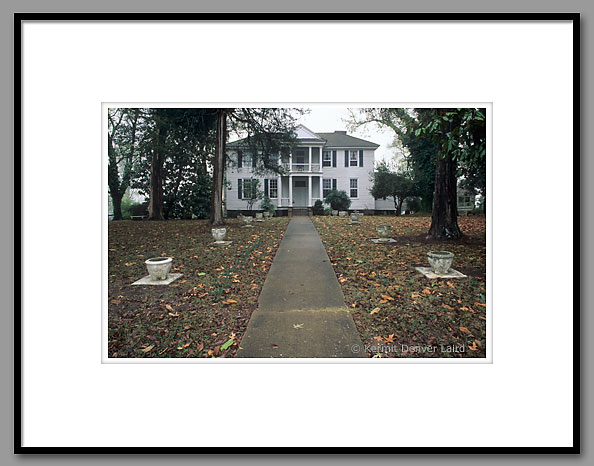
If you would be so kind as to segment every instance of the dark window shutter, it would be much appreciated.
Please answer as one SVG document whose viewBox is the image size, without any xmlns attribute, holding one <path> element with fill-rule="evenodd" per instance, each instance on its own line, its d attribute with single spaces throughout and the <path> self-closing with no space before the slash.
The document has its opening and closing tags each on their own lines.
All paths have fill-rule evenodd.
<svg viewBox="0 0 594 466">
<path fill-rule="evenodd" d="M 332 151 L 332 167 L 337 167 L 337 153 L 336 151 Z"/>
<path fill-rule="evenodd" d="M 268 179 L 264 179 L 264 194 L 267 198 L 269 195 L 269 181 Z"/>
<path fill-rule="evenodd" d="M 362 167 L 364 166 L 364 152 L 365 151 L 361 150 L 359 152 L 359 166 Z"/>
<path fill-rule="evenodd" d="M 348 167 L 349 165 L 349 151 L 347 150 L 345 150 L 345 167 Z"/>
<path fill-rule="evenodd" d="M 242 153 L 240 150 L 238 153 L 238 168 L 242 168 Z"/>
<path fill-rule="evenodd" d="M 242 179 L 238 179 L 238 199 L 242 199 Z"/>
<path fill-rule="evenodd" d="M 332 188 L 333 190 L 337 190 L 337 179 L 332 179 Z"/>
</svg>

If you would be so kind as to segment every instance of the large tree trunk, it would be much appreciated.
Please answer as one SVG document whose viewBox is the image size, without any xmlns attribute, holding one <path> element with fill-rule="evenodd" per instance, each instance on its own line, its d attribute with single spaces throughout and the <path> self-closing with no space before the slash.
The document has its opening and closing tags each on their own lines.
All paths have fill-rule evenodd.
<svg viewBox="0 0 594 466">
<path fill-rule="evenodd" d="M 435 189 L 433 201 L 432 221 L 428 236 L 436 239 L 453 238 L 458 238 L 462 236 L 457 221 L 457 195 L 456 162 L 449 157 L 443 159 L 438 152 L 436 166 Z"/>
<path fill-rule="evenodd" d="M 115 192 L 117 193 L 112 192 L 111 195 L 112 200 L 113 212 L 114 215 L 113 220 L 122 220 L 122 213 L 121 209 L 122 195 L 120 195 L 120 193 Z"/>
<path fill-rule="evenodd" d="M 397 216 L 401 216 L 402 211 L 402 207 L 403 199 L 395 196 L 394 198 L 395 200 L 395 215 Z"/>
<path fill-rule="evenodd" d="M 224 175 L 226 151 L 225 145 L 226 141 L 226 115 L 224 109 L 219 109 L 217 115 L 217 128 L 215 154 L 213 164 L 213 176 L 212 197 L 210 217 L 211 225 L 216 226 L 223 225 L 224 223 L 222 200 L 224 185 Z"/>
<path fill-rule="evenodd" d="M 149 220 L 163 220 L 163 181 L 162 173 L 164 156 L 163 155 L 163 140 L 165 131 L 161 128 L 157 128 L 157 143 L 152 153 L 151 162 L 151 173 L 150 198 L 148 210 L 149 212 Z"/>
</svg>

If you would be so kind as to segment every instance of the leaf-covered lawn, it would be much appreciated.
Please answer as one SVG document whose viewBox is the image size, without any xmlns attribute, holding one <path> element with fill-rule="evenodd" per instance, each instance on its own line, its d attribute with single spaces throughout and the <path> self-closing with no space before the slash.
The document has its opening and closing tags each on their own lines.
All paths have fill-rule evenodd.
<svg viewBox="0 0 594 466">
<path fill-rule="evenodd" d="M 108 302 L 108 357 L 130 358 L 147 357 L 233 357 L 252 313 L 256 307 L 259 294 L 288 222 L 287 217 L 270 219 L 263 223 L 253 222 L 254 228 L 242 228 L 238 219 L 227 219 L 227 240 L 234 240 L 231 245 L 218 247 L 212 246 L 211 228 L 206 220 L 153 222 L 145 221 L 122 221 L 109 223 Z M 173 272 L 182 272 L 183 276 L 168 286 L 131 286 L 132 282 L 148 274 L 143 260 L 157 256 L 173 256 Z"/>
<path fill-rule="evenodd" d="M 455 241 L 427 241 L 425 237 L 430 225 L 431 217 L 383 217 L 363 216 L 359 226 L 349 225 L 349 220 L 332 217 L 314 217 L 313 221 L 323 241 L 364 344 L 368 346 L 369 357 L 486 357 L 486 340 L 486 228 L 484 216 L 459 217 L 459 225 L 466 238 Z M 467 279 L 444 280 L 429 280 L 415 270 L 414 266 L 429 266 L 426 253 L 432 250 L 448 250 L 455 254 L 453 268 L 467 275 Z M 369 238 L 377 238 L 375 227 L 380 224 L 391 224 L 391 236 L 399 242 L 392 244 L 374 244 Z"/>
</svg>

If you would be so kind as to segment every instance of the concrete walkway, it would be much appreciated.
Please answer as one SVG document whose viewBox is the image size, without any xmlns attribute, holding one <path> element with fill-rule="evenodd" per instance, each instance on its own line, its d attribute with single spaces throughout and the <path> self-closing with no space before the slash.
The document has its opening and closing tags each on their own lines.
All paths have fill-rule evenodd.
<svg viewBox="0 0 594 466">
<path fill-rule="evenodd" d="M 341 358 L 366 357 L 361 341 L 353 320 L 344 302 L 344 297 L 324 247 L 309 217 L 294 217 L 289 223 L 262 289 L 257 310 L 253 313 L 236 357 L 249 358 Z"/>
</svg>

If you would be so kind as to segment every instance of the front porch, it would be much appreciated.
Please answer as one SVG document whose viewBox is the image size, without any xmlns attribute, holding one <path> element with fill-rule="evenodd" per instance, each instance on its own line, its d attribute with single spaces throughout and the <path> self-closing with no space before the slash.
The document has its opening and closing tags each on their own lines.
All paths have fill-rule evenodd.
<svg viewBox="0 0 594 466">
<path fill-rule="evenodd" d="M 322 181 L 322 175 L 295 175 L 291 174 L 287 176 L 279 176 L 277 179 L 279 196 L 277 200 L 278 209 L 291 208 L 305 208 L 312 207 L 317 200 L 323 200 Z"/>
</svg>

